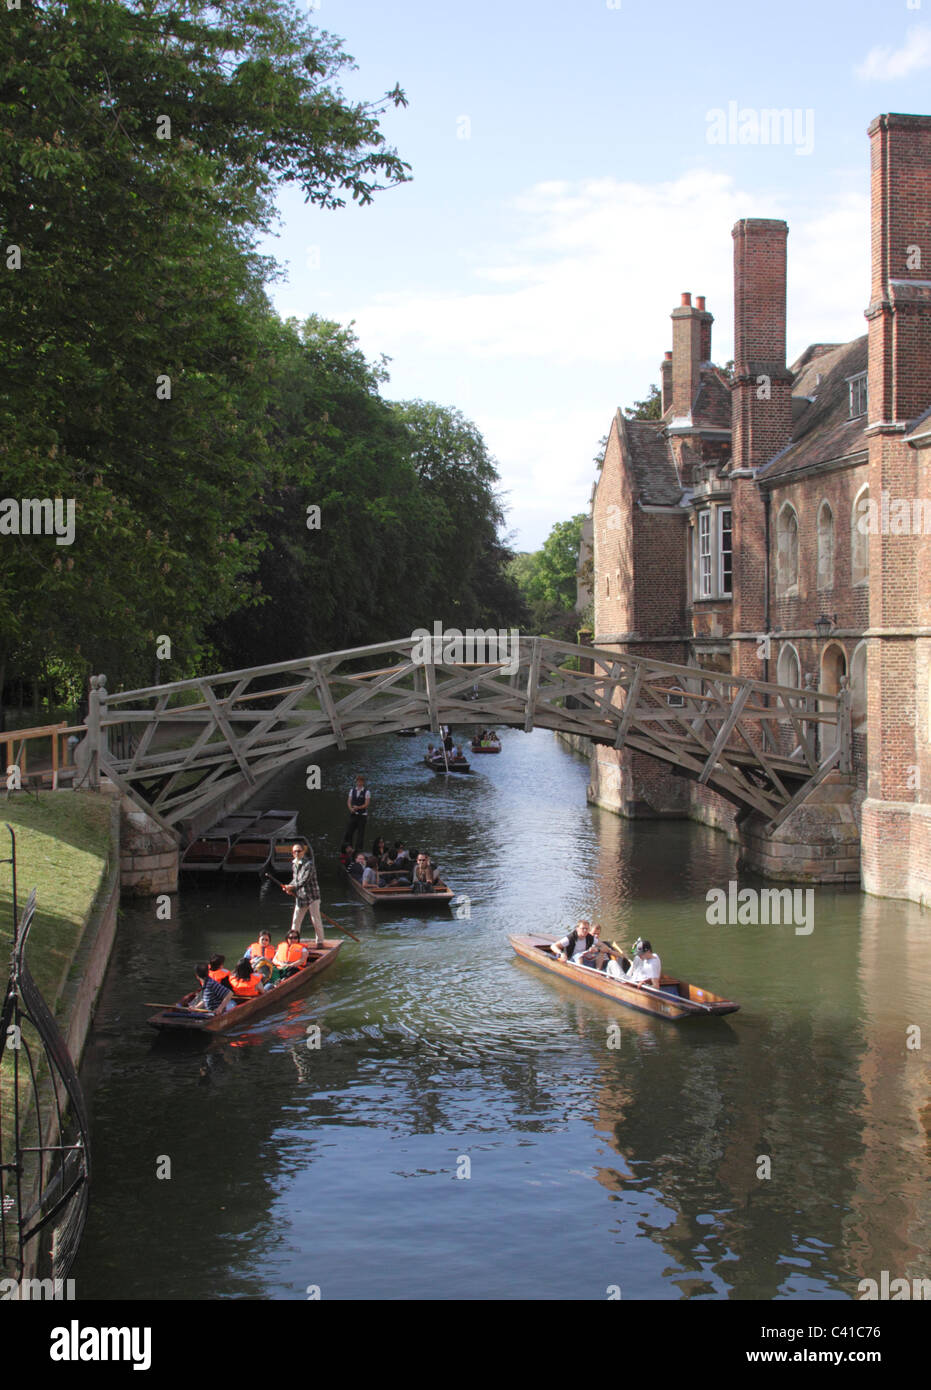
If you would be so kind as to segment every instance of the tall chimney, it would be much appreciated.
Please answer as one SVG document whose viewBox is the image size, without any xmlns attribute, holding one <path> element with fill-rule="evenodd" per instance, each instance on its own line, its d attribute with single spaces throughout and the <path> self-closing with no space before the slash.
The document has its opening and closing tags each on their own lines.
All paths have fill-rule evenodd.
<svg viewBox="0 0 931 1390">
<path fill-rule="evenodd" d="M 697 296 L 696 302 L 698 311 L 703 315 L 702 320 L 700 346 L 701 362 L 706 363 L 711 361 L 711 332 L 713 321 L 713 316 L 705 310 L 705 296 Z"/>
<path fill-rule="evenodd" d="M 673 355 L 671 351 L 666 351 L 661 367 L 661 408 L 664 417 L 671 404 L 672 400 L 672 363 Z"/>
<path fill-rule="evenodd" d="M 702 316 L 699 310 L 692 307 L 690 293 L 684 292 L 682 296 L 680 306 L 672 311 L 673 331 L 672 368 L 672 415 L 679 418 L 690 416 L 699 383 L 699 365 L 701 361 L 701 342 Z"/>
<path fill-rule="evenodd" d="M 732 480 L 734 574 L 732 614 L 733 630 L 744 634 L 765 632 L 767 608 L 766 516 L 761 489 L 752 477 L 739 477 L 740 471 L 759 468 L 789 443 L 791 436 L 791 376 L 786 367 L 786 252 L 788 228 L 784 221 L 745 218 L 734 225 L 735 366 L 732 390 L 732 471 L 739 473 Z M 750 640 L 735 643 L 735 673 L 766 677 L 767 669 Z"/>
<path fill-rule="evenodd" d="M 733 227 L 735 318 L 733 409 L 732 414 L 734 468 L 758 468 L 788 444 L 791 437 L 791 376 L 786 367 L 786 248 L 788 228 L 784 221 L 744 218 Z"/>
</svg>

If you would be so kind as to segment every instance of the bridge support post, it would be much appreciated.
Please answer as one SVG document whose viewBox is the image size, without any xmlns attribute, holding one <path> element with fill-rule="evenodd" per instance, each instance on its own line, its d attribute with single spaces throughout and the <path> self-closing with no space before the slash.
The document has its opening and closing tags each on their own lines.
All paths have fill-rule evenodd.
<svg viewBox="0 0 931 1390">
<path fill-rule="evenodd" d="M 740 848 L 739 866 L 771 879 L 800 883 L 860 884 L 860 806 L 864 793 L 857 787 L 853 776 L 834 771 L 772 832 L 766 817 L 756 812 L 746 813 L 738 817 L 737 825 Z"/>
<path fill-rule="evenodd" d="M 124 796 L 121 801 L 120 842 L 121 890 L 124 896 L 143 897 L 175 893 L 178 888 L 180 853 L 177 838 L 165 830 L 128 797 Z"/>
</svg>

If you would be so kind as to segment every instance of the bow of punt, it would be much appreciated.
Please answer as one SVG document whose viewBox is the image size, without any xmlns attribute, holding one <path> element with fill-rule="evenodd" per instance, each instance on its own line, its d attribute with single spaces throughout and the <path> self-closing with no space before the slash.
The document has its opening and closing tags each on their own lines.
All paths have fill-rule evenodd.
<svg viewBox="0 0 931 1390">
<path fill-rule="evenodd" d="M 299 996 L 309 985 L 314 976 L 330 966 L 335 960 L 343 939 L 325 939 L 323 949 L 313 952 L 302 969 L 259 996 L 240 1000 L 230 1008 L 218 1015 L 177 1005 L 160 1011 L 148 1019 L 149 1025 L 158 1030 L 213 1033 L 219 1033 L 237 1029 L 258 1017 L 279 1007 L 289 1000 Z"/>
<path fill-rule="evenodd" d="M 510 936 L 510 943 L 518 955 L 552 974 L 595 991 L 632 1009 L 676 1021 L 690 1017 L 720 1016 L 738 1011 L 739 1005 L 705 989 L 665 974 L 661 975 L 660 988 L 642 987 L 609 978 L 604 973 L 586 966 L 557 960 L 549 951 L 550 940 L 541 936 Z"/>
</svg>

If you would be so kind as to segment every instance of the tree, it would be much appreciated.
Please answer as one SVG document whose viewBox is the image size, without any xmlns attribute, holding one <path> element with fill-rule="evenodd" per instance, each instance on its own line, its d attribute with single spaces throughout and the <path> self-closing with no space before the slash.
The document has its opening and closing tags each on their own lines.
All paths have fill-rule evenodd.
<svg viewBox="0 0 931 1390">
<path fill-rule="evenodd" d="M 137 0 L 51 1 L 5 15 L 0 35 L 0 119 L 5 151 L 0 170 L 5 262 L 0 260 L 0 467 L 8 497 L 74 499 L 75 543 L 59 547 L 50 535 L 0 534 L 0 668 L 30 660 L 35 641 L 81 670 L 106 669 L 112 681 L 151 678 L 156 635 L 172 637 L 175 675 L 188 674 L 211 656 L 204 635 L 221 617 L 257 597 L 250 579 L 267 536 L 256 522 L 277 463 L 270 450 L 279 359 L 287 344 L 263 291 L 273 267 L 254 253 L 256 236 L 271 223 L 275 188 L 297 181 L 307 200 L 327 209 L 371 200 L 377 190 L 407 177 L 407 167 L 383 141 L 377 118 L 405 98 L 398 88 L 373 104 L 349 104 L 334 79 L 351 61 L 337 40 L 312 28 L 289 0 Z"/>
<path fill-rule="evenodd" d="M 660 389 L 656 384 L 651 384 L 648 395 L 644 400 L 636 401 L 633 406 L 624 409 L 624 414 L 628 419 L 649 420 L 660 420 L 662 416 L 662 395 Z"/>
<path fill-rule="evenodd" d="M 555 524 L 538 552 L 516 556 L 509 572 L 520 587 L 530 611 L 530 618 L 534 631 L 574 641 L 578 615 L 575 610 L 581 534 L 585 514 L 578 514 L 569 520 Z"/>
</svg>

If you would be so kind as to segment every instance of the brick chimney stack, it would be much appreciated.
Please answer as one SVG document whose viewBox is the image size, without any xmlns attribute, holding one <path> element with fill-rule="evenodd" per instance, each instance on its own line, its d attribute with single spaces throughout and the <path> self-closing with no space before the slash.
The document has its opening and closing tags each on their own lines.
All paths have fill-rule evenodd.
<svg viewBox="0 0 931 1390">
<path fill-rule="evenodd" d="M 902 423 L 921 414 L 931 403 L 931 248 L 928 237 L 931 208 L 931 116 L 888 114 L 877 117 L 870 125 L 871 159 L 872 281 L 868 313 L 870 345 L 869 416 L 871 424 Z"/>
<path fill-rule="evenodd" d="M 664 416 L 671 405 L 672 399 L 672 361 L 673 355 L 671 351 L 667 351 L 661 366 L 661 409 Z"/>
<path fill-rule="evenodd" d="M 784 221 L 744 218 L 733 227 L 735 319 L 733 410 L 733 455 L 735 468 L 757 468 L 787 445 L 791 437 L 791 377 L 786 367 L 786 248 L 788 228 Z"/>
<path fill-rule="evenodd" d="M 710 355 L 712 316 L 704 310 L 704 298 L 700 298 L 697 307 L 692 306 L 690 293 L 683 292 L 680 307 L 672 310 L 673 331 L 671 408 L 673 416 L 679 418 L 690 416 L 693 402 L 698 391 L 701 361 L 709 359 L 704 354 L 704 347 Z"/>
<path fill-rule="evenodd" d="M 788 227 L 782 220 L 742 219 L 733 227 L 734 263 L 735 364 L 732 391 L 732 473 L 761 467 L 789 443 L 791 436 L 791 376 L 786 367 L 786 259 Z M 733 631 L 740 634 L 764 633 L 766 627 L 767 595 L 766 515 L 763 495 L 753 478 L 732 478 L 734 565 Z M 772 679 L 774 675 L 757 655 L 752 637 L 736 643 L 735 669 L 741 674 Z"/>
</svg>

